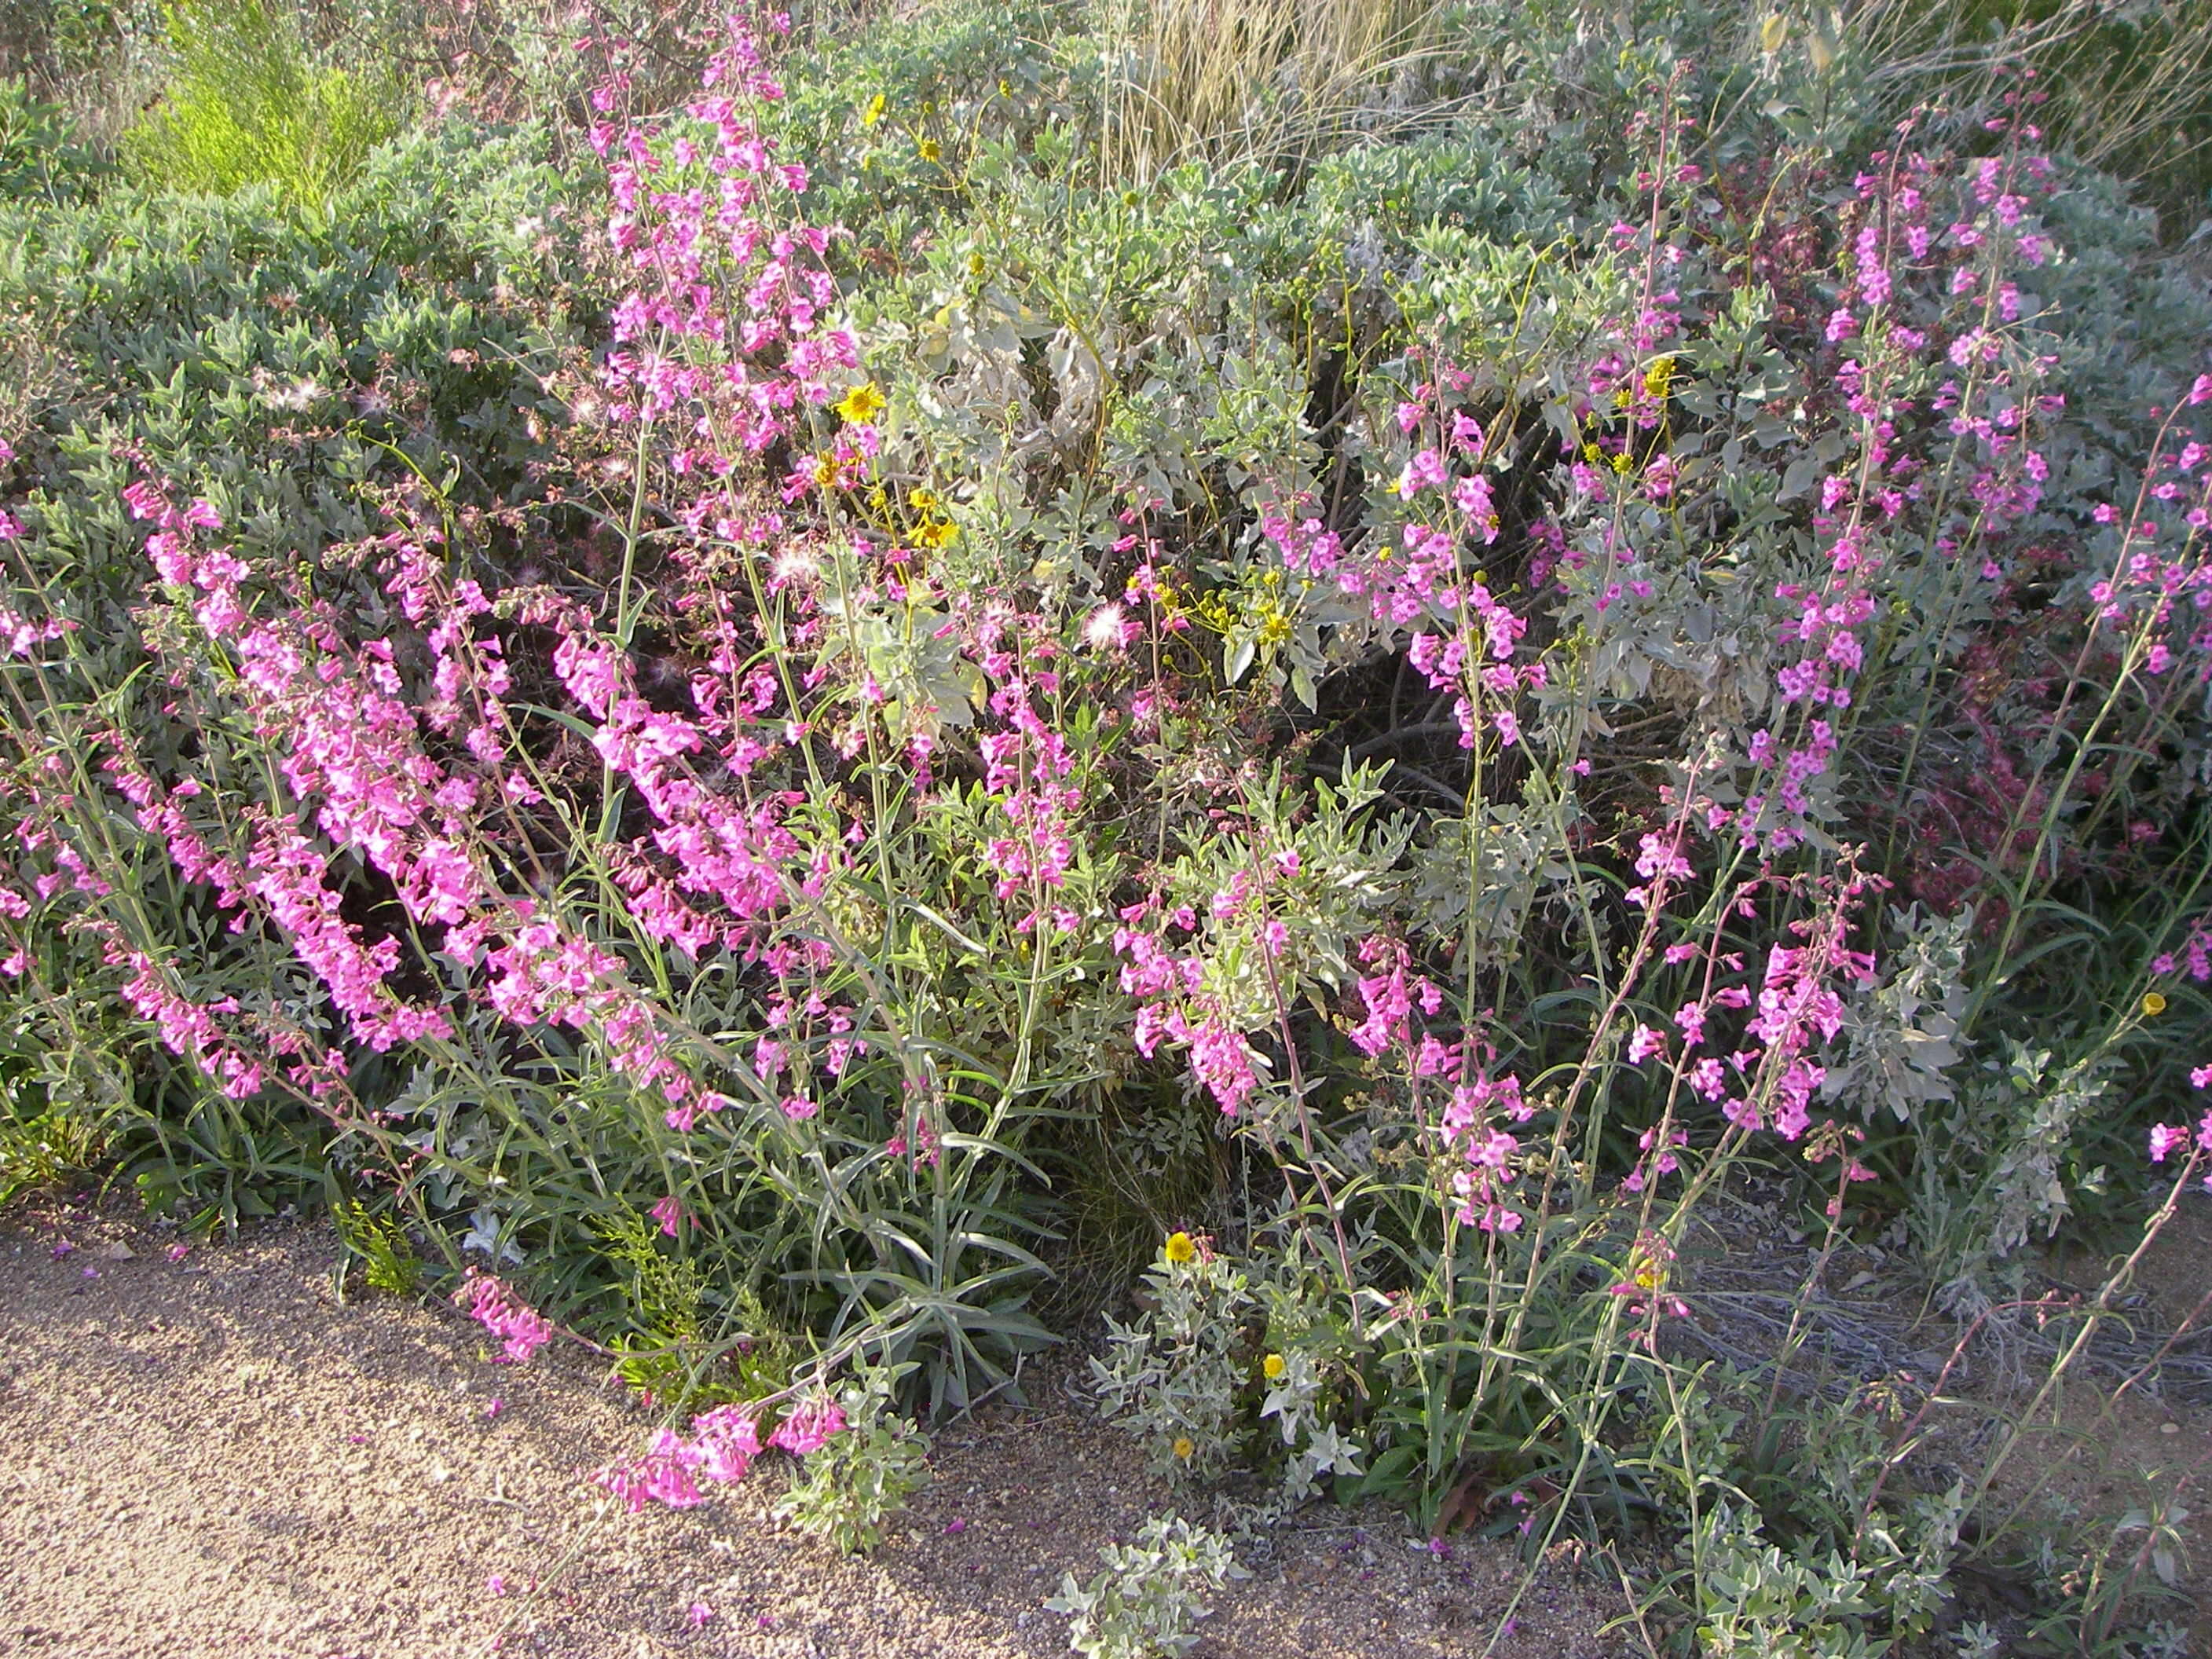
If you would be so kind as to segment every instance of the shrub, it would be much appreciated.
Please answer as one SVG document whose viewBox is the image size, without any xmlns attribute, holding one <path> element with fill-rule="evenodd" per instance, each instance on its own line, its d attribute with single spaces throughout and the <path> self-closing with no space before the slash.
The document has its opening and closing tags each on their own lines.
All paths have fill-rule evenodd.
<svg viewBox="0 0 2212 1659">
<path fill-rule="evenodd" d="M 1183 1485 L 1245 1522 L 1332 1487 L 1547 1547 L 1566 1531 L 1658 1521 L 1688 1553 L 1662 1588 L 1683 1618 L 1779 1650 L 1803 1622 L 1842 1648 L 1913 1635 L 1988 1485 L 1906 1492 L 1910 1410 L 1858 1437 L 1808 1403 L 1791 1369 L 1821 1277 L 1862 1223 L 1903 1228 L 1969 1332 L 2012 1319 L 2027 1243 L 2114 1192 L 2145 1210 L 2144 1136 L 2175 1184 L 2198 1179 L 2209 923 L 2207 416 L 2203 282 L 2146 261 L 2150 230 L 2120 185 L 2046 149 L 2030 92 L 1888 125 L 1853 53 L 1676 55 L 1719 11 L 1675 3 L 1565 27 L 1539 9 L 1479 38 L 1528 54 L 1399 143 L 1174 166 L 1133 190 L 1103 154 L 1109 40 L 1072 24 L 1037 48 L 952 11 L 905 24 L 906 82 L 878 43 L 804 58 L 738 22 L 714 31 L 697 97 L 666 110 L 641 49 L 618 46 L 588 95 L 592 240 L 548 228 L 569 203 L 527 160 L 442 131 L 380 149 L 325 220 L 116 191 L 82 209 L 17 206 L 7 295 L 63 296 L 71 354 L 106 406 L 46 414 L 9 473 L 9 797 L 23 848 L 0 904 L 27 1013 L 52 1019 L 64 987 L 112 986 L 133 1100 L 105 1122 L 151 1197 L 234 1214 L 280 1170 L 416 1236 L 514 1360 L 574 1325 L 673 1415 L 611 1489 L 688 1505 L 773 1443 L 812 1462 L 790 1514 L 864 1547 L 920 1460 L 896 1417 L 1011 1392 L 1049 1331 L 1031 1306 L 1099 1193 L 1067 1177 L 1111 1125 L 1141 1191 L 1107 1227 L 1164 1222 L 1170 1246 L 1097 1370 L 1105 1402 Z M 1762 1174 L 1820 1236 L 1764 1383 L 1765 1431 L 1680 1352 L 1712 1203 Z M 2059 1377 L 2112 1311 L 2122 1271 L 2050 1352 Z M 900 1398 L 846 1401 L 852 1370 L 900 1378 Z"/>
<path fill-rule="evenodd" d="M 123 150 L 131 173 L 142 181 L 185 191 L 228 193 L 258 183 L 270 185 L 285 200 L 318 210 L 360 173 L 372 150 L 398 131 L 398 89 L 378 74 L 315 63 L 291 17 L 262 0 L 173 0 L 165 12 L 168 43 L 177 64 L 159 106 L 125 137 Z"/>
<path fill-rule="evenodd" d="M 1131 1543 L 1104 1546 L 1099 1553 L 1106 1569 L 1085 1587 L 1071 1573 L 1065 1576 L 1061 1591 L 1045 1603 L 1048 1610 L 1070 1617 L 1069 1647 L 1091 1659 L 1151 1659 L 1151 1656 L 1184 1654 L 1200 1639 L 1189 1626 L 1212 1611 L 1200 1599 L 1249 1575 L 1235 1560 L 1227 1540 L 1175 1515 L 1149 1518 Z"/>
</svg>

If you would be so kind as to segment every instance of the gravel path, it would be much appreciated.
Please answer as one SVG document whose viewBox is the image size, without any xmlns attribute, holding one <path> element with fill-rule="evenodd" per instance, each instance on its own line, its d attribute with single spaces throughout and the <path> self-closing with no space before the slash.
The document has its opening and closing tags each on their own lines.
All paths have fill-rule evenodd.
<svg viewBox="0 0 2212 1659">
<path fill-rule="evenodd" d="M 933 1482 L 874 1559 L 855 1561 L 774 1529 L 766 1515 L 781 1484 L 771 1469 L 694 1511 L 627 1514 L 588 1484 L 591 1471 L 637 1451 L 651 1422 L 587 1369 L 547 1351 L 520 1369 L 484 1364 L 477 1330 L 447 1310 L 367 1294 L 339 1303 L 331 1279 L 337 1247 L 325 1229 L 289 1224 L 171 1257 L 178 1237 L 130 1218 L 62 1206 L 15 1215 L 0 1232 L 0 1654 L 144 1658 L 425 1659 L 447 1655 L 854 1656 L 1066 1654 L 1064 1621 L 1041 1608 L 1064 1570 L 1095 1571 L 1096 1548 L 1170 1504 L 1121 1442 L 1048 1386 L 1035 1409 L 994 1408 L 938 1436 Z M 1482 1654 L 1519 1575 L 1510 1551 L 1478 1542 L 1437 1556 L 1413 1546 L 1393 1516 L 1319 1510 L 1250 1564 L 1255 1576 L 1224 1596 L 1194 1659 L 1392 1659 Z M 1632 1651 L 1630 1638 L 1599 1632 L 1620 1606 L 1607 1569 L 1560 1559 L 1540 1577 L 1498 1659 L 1587 1659 Z"/>
</svg>

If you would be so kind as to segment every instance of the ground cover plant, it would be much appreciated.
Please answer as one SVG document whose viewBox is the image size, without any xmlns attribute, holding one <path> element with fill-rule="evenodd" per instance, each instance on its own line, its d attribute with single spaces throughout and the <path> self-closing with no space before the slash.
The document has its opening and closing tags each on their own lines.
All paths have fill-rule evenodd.
<svg viewBox="0 0 2212 1659">
<path fill-rule="evenodd" d="M 0 104 L 0 305 L 19 325 L 0 404 L 9 863 L 2 1190 L 94 1167 L 208 1230 L 288 1201 L 329 1206 L 369 1286 L 450 1295 L 516 1364 L 556 1339 L 602 1350 L 665 1424 L 604 1486 L 628 1503 L 696 1504 L 774 1449 L 801 1464 L 783 1514 L 842 1547 L 867 1548 L 927 1471 L 925 1421 L 1011 1391 L 1048 1346 L 1097 1337 L 1096 1395 L 1183 1490 L 1188 1508 L 1059 1600 L 1092 1650 L 1175 1647 L 1237 1534 L 1322 1497 L 1389 1498 L 1425 1527 L 1616 1550 L 1652 1644 L 1841 1655 L 1951 1638 L 2148 1652 L 2176 1564 L 2171 1510 L 2121 1523 L 2084 1571 L 1992 1496 L 2039 1412 L 2100 1358 L 2141 1248 L 2071 1304 L 2041 1292 L 2031 1247 L 2054 1234 L 2142 1241 L 2210 1166 L 2212 290 L 2174 212 L 2192 158 L 2131 179 L 2044 117 L 2062 63 L 1959 8 L 1946 49 L 1818 10 L 1398 8 L 1378 20 L 1254 7 L 1200 52 L 1199 8 L 928 8 L 914 16 L 532 15 L 434 21 L 420 98 L 390 100 L 313 20 L 213 1 L 167 15 L 173 89 L 105 154 L 26 89 Z M 1910 1247 L 1954 1357 L 2002 1334 L 2041 1369 L 1969 1466 L 1911 1455 L 1950 1375 L 1804 1378 L 1812 1308 L 1838 1252 L 1879 1233 Z M 1778 1340 L 1749 1370 L 1700 1357 L 1692 1303 L 1722 1202 L 1754 1188 L 1814 1251 Z M 2033 1559 L 2032 1608 L 1978 1627 L 1961 1564 Z"/>
</svg>

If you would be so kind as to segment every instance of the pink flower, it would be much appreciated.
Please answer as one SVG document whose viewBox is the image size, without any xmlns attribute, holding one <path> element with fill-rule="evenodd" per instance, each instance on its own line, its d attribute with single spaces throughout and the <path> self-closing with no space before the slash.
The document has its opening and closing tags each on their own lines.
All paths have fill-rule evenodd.
<svg viewBox="0 0 2212 1659">
<path fill-rule="evenodd" d="M 665 1197 L 653 1206 L 650 1212 L 659 1223 L 662 1232 L 668 1237 L 678 1237 L 684 1212 L 678 1200 L 672 1194 Z"/>
<path fill-rule="evenodd" d="M 645 1456 L 598 1474 L 593 1480 L 618 1498 L 633 1514 L 641 1510 L 648 1500 L 656 1500 L 673 1508 L 690 1508 L 704 1501 L 691 1473 L 702 1459 L 696 1448 L 688 1446 L 669 1430 L 656 1431 Z"/>
<path fill-rule="evenodd" d="M 2149 1158 L 2154 1164 L 2162 1164 L 2170 1153 L 2187 1142 L 2190 1137 L 2187 1128 L 2177 1126 L 2160 1124 L 2153 1127 L 2149 1133 Z"/>
<path fill-rule="evenodd" d="M 518 1298 L 500 1279 L 472 1271 L 468 1280 L 453 1296 L 455 1304 L 466 1307 L 471 1317 L 503 1340 L 501 1363 L 523 1363 L 553 1334 L 550 1323 Z"/>
<path fill-rule="evenodd" d="M 770 1437 L 770 1444 L 794 1456 L 804 1456 L 817 1449 L 846 1427 L 846 1420 L 840 1407 L 829 1400 L 817 1400 L 799 1404 L 788 1413 Z"/>
<path fill-rule="evenodd" d="M 701 1472 L 717 1482 L 732 1482 L 743 1479 L 761 1448 L 757 1416 L 744 1407 L 726 1405 L 694 1418 L 692 1424 Z"/>
</svg>

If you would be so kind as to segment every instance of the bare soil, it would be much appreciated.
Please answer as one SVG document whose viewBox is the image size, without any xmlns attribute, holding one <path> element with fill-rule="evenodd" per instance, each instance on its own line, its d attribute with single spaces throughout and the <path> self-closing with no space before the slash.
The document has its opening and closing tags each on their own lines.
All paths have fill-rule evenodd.
<svg viewBox="0 0 2212 1659">
<path fill-rule="evenodd" d="M 179 1234 L 86 1206 L 54 1205 L 0 1227 L 0 1653 L 87 1659 L 269 1655 L 291 1659 L 429 1659 L 446 1655 L 833 1656 L 1056 1655 L 1067 1651 L 1064 1621 L 1041 1607 L 1065 1571 L 1095 1572 L 1097 1549 L 1172 1504 L 1121 1438 L 1048 1384 L 1028 1408 L 994 1406 L 936 1437 L 933 1482 L 873 1559 L 853 1559 L 775 1528 L 768 1516 L 781 1482 L 767 1467 L 696 1510 L 629 1513 L 589 1483 L 592 1472 L 637 1452 L 653 1421 L 559 1344 L 520 1368 L 486 1363 L 480 1331 L 445 1306 L 335 1291 L 336 1243 L 322 1227 L 277 1224 L 237 1243 L 178 1249 Z M 1196 1659 L 1418 1659 L 1483 1653 L 1523 1575 L 1513 1551 L 1483 1540 L 1431 1551 L 1395 1516 L 1318 1508 L 1249 1555 L 1255 1576 L 1222 1596 Z M 1623 1607 L 1610 1568 L 1565 1553 L 1544 1565 L 1495 1654 L 1501 1659 L 1598 1659 L 1641 1646 L 1603 1628 Z"/>
</svg>

